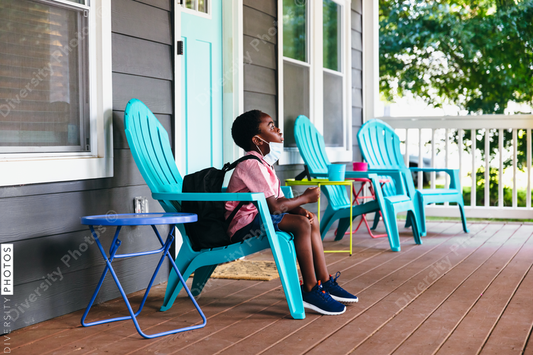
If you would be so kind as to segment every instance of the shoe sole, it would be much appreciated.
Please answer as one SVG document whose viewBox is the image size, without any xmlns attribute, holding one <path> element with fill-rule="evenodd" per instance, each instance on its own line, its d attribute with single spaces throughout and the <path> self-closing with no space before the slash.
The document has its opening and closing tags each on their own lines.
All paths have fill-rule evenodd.
<svg viewBox="0 0 533 355">
<path fill-rule="evenodd" d="M 331 293 L 330 295 L 331 297 L 338 302 L 345 303 L 356 303 L 358 302 L 358 298 L 354 299 L 350 298 L 344 298 L 332 295 Z"/>
<path fill-rule="evenodd" d="M 326 315 L 338 315 L 342 314 L 346 311 L 346 307 L 344 307 L 343 311 L 339 312 L 330 312 L 322 309 L 316 306 L 311 304 L 304 301 L 303 302 L 304 308 L 312 309 L 313 310 L 319 313 Z"/>
</svg>

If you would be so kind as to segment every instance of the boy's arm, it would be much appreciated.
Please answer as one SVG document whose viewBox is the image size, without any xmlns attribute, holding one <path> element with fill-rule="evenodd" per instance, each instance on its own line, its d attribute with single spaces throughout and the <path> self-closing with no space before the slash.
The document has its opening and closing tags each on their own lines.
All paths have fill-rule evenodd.
<svg viewBox="0 0 533 355">
<path fill-rule="evenodd" d="M 284 197 L 276 198 L 274 195 L 266 199 L 271 214 L 287 213 L 291 211 L 297 212 L 302 204 L 317 202 L 319 197 L 320 193 L 319 187 L 313 187 L 307 189 L 303 194 L 293 198 L 288 199 Z"/>
</svg>

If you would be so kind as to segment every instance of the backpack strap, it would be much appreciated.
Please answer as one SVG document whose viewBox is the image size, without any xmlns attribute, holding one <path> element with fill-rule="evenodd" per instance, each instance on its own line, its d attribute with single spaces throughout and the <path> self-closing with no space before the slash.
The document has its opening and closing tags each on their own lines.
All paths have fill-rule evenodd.
<svg viewBox="0 0 533 355">
<path fill-rule="evenodd" d="M 224 172 L 226 172 L 235 168 L 240 162 L 251 159 L 254 159 L 262 163 L 263 165 L 263 161 L 261 159 L 254 155 L 246 155 L 238 159 L 232 163 L 226 163 L 223 168 Z"/>
<path fill-rule="evenodd" d="M 253 159 L 257 160 L 262 163 L 264 162 L 259 158 L 253 155 L 246 155 L 231 163 L 226 163 L 223 168 L 223 171 L 226 172 L 233 169 L 241 162 L 246 160 Z M 226 223 L 230 224 L 236 214 L 240 209 L 243 205 L 248 203 L 250 203 L 245 201 L 241 201 L 238 205 L 232 212 L 228 218 L 226 219 Z"/>
</svg>

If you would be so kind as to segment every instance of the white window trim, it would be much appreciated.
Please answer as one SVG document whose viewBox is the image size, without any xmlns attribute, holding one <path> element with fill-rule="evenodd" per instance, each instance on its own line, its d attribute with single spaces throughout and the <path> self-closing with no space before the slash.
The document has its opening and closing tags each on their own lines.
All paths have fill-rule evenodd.
<svg viewBox="0 0 533 355">
<path fill-rule="evenodd" d="M 377 105 L 379 98 L 379 2 L 372 0 L 362 0 L 363 52 L 363 121 L 365 122 L 376 117 Z"/>
<path fill-rule="evenodd" d="M 107 0 L 92 0 L 91 5 L 92 10 L 89 14 L 89 24 L 90 28 L 89 41 L 90 101 L 91 152 L 83 153 L 64 153 L 6 154 L 0 155 L 0 186 L 7 186 L 100 178 L 113 177 L 112 117 L 113 102 L 112 93 L 112 55 L 111 32 L 111 2 Z"/>
<path fill-rule="evenodd" d="M 344 147 L 326 147 L 328 158 L 333 162 L 352 161 L 353 157 L 352 150 L 353 138 L 351 133 L 352 129 L 351 104 L 351 6 L 351 0 L 332 0 L 341 6 L 342 15 L 341 28 L 341 54 L 342 60 L 341 67 L 344 78 L 343 103 Z M 323 30 L 322 26 L 308 25 L 310 40 L 309 57 L 311 65 L 310 78 L 310 119 L 315 125 L 319 132 L 323 133 L 323 71 L 323 53 L 322 48 Z M 279 127 L 283 128 L 283 109 L 284 105 L 283 70 L 284 59 L 283 55 L 278 55 L 278 111 Z M 283 165 L 304 163 L 299 152 L 296 147 L 285 147 L 279 162 Z M 322 7 L 322 1 L 309 1 L 311 23 L 322 23 L 323 14 Z M 283 52 L 283 0 L 278 0 L 278 54 Z"/>
</svg>

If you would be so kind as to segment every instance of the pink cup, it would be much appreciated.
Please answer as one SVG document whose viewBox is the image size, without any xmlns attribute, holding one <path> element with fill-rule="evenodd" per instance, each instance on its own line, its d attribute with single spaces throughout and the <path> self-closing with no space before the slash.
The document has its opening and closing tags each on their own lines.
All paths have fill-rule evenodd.
<svg viewBox="0 0 533 355">
<path fill-rule="evenodd" d="M 368 169 L 368 164 L 364 162 L 353 162 L 353 171 L 367 171 Z"/>
</svg>

